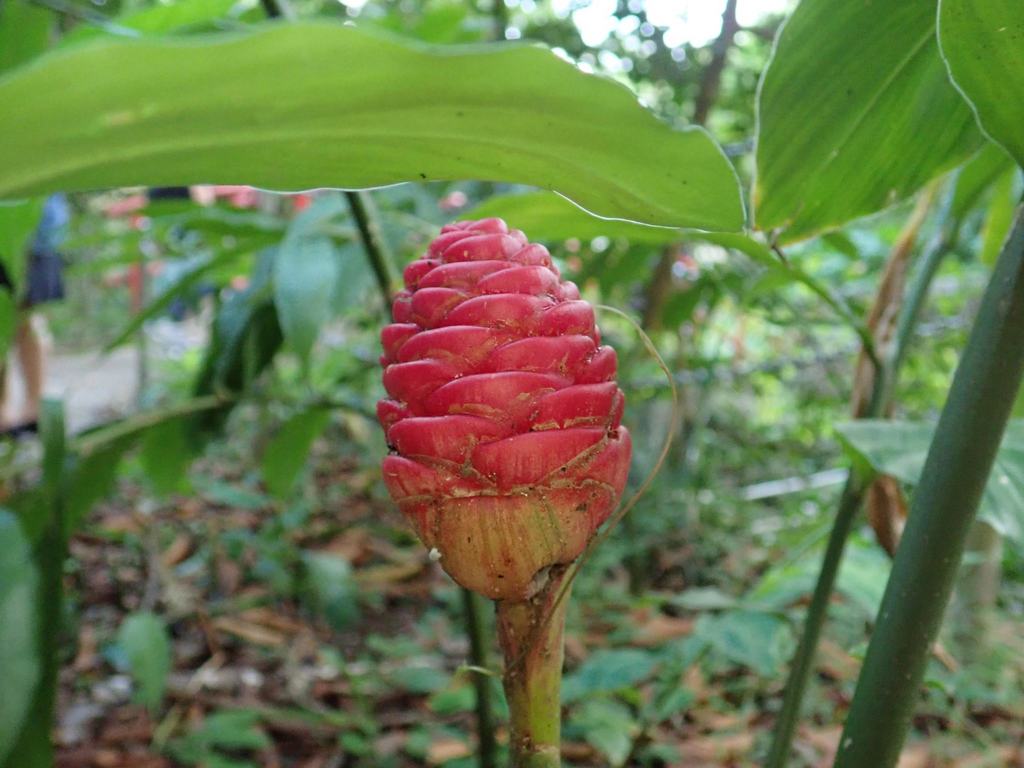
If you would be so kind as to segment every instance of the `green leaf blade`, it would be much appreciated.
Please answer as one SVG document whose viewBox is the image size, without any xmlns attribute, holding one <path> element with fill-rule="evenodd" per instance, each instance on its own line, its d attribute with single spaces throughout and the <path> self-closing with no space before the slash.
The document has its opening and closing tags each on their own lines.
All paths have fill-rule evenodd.
<svg viewBox="0 0 1024 768">
<path fill-rule="evenodd" d="M 19 66 L 46 48 L 54 25 L 55 16 L 49 9 L 35 4 L 27 0 L 10 0 L 0 5 L 0 72 Z"/>
<path fill-rule="evenodd" d="M 14 516 L 0 509 L 0 669 L 4 669 L 4 683 L 3 694 L 0 698 L 0 765 L 4 765 L 7 754 L 16 741 L 30 709 L 40 676 L 40 662 L 37 650 L 37 621 L 35 607 L 37 599 L 38 578 L 30 546 Z"/>
<path fill-rule="evenodd" d="M 1024 134 L 1021 130 L 1020 96 L 1024 91 L 1024 8 L 1018 0 L 941 0 L 939 7 L 939 42 L 951 77 L 973 108 L 983 130 L 1012 155 L 1019 165 L 1024 166 Z"/>
<path fill-rule="evenodd" d="M 858 458 L 865 460 L 878 472 L 890 475 L 909 485 L 916 485 L 922 471 L 935 428 L 934 424 L 880 420 L 857 420 L 836 426 L 846 448 Z M 992 471 L 985 488 L 978 515 L 1003 535 L 1019 543 L 1024 542 L 1024 421 L 1014 420 L 1009 423 Z"/>
<path fill-rule="evenodd" d="M 974 125 L 969 109 L 949 81 L 935 39 L 934 0 L 909 0 L 899 3 L 837 3 L 830 0 L 803 0 L 781 31 L 760 88 L 758 106 L 757 180 L 754 191 L 755 223 L 760 230 L 781 230 L 782 242 L 802 239 L 887 207 L 958 164 L 981 146 L 984 139 Z"/>
<path fill-rule="evenodd" d="M 529 184 L 558 191 L 596 215 L 660 225 L 734 231 L 743 227 L 744 215 L 735 173 L 719 147 L 700 129 L 674 130 L 643 109 L 628 90 L 613 81 L 585 74 L 545 49 L 530 45 L 444 47 L 416 45 L 333 23 L 266 24 L 245 33 L 141 40 L 101 40 L 52 53 L 0 82 L 0 102 L 20 105 L 0 114 L 0 197 L 15 197 L 61 189 L 201 183 L 243 183 L 288 190 L 322 187 L 365 188 L 410 181 L 472 178 Z M 49 97 L 58 88 L 62 99 Z"/>
</svg>

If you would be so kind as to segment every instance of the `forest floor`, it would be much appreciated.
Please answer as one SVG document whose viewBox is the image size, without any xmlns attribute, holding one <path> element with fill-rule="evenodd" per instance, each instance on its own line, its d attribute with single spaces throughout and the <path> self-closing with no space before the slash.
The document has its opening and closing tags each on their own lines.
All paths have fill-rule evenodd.
<svg viewBox="0 0 1024 768">
<path fill-rule="evenodd" d="M 118 498 L 98 508 L 91 526 L 72 541 L 71 591 L 78 621 L 63 671 L 58 724 L 59 768 L 170 768 L 174 766 L 336 768 L 347 766 L 472 766 L 474 724 L 466 645 L 455 615 L 436 606 L 456 602 L 448 579 L 416 546 L 395 544 L 403 523 L 389 507 L 360 494 L 336 502 L 288 532 L 270 518 L 281 513 L 210 462 L 202 468 L 204 491 L 147 509 L 131 484 L 122 484 Z M 631 753 L 657 742 L 666 758 L 642 764 L 684 768 L 758 765 L 749 755 L 766 740 L 773 719 L 757 706 L 736 705 L 743 674 L 710 676 L 694 665 L 678 681 L 693 695 L 689 709 L 641 732 L 623 725 Z M 899 768 L 991 768 L 1024 765 L 1024 712 L 994 707 L 963 720 L 935 715 L 924 716 Z M 140 611 L 156 611 L 170 627 L 172 665 L 162 706 L 150 711 L 134 701 L 133 684 L 113 643 L 122 620 Z M 647 651 L 686 637 L 693 630 L 694 618 L 663 613 L 639 602 L 619 616 L 590 615 L 570 632 L 567 643 L 569 665 L 578 668 L 607 642 L 610 628 L 634 627 L 633 645 Z M 332 626 L 312 609 L 308 596 L 279 582 L 291 556 L 270 551 L 283 546 L 313 558 L 342 558 L 354 571 L 336 574 L 354 613 Z M 845 708 L 857 661 L 831 642 L 824 647 L 816 685 L 837 709 Z M 835 721 L 802 725 L 798 737 L 799 766 L 830 767 L 840 730 Z M 563 745 L 567 766 L 611 766 L 600 737 L 576 730 Z M 330 497 L 329 488 L 363 484 L 354 462 L 340 467 L 344 479 L 319 471 L 315 485 Z M 630 683 L 640 700 L 650 695 L 645 681 Z M 782 685 L 779 680 L 770 687 L 776 706 Z"/>
</svg>

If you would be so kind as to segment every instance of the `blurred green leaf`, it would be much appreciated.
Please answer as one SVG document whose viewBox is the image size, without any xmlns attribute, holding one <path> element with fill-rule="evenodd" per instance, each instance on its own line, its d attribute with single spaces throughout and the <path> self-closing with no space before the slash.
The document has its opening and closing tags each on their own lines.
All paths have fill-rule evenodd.
<svg viewBox="0 0 1024 768">
<path fill-rule="evenodd" d="M 633 744 L 633 739 L 639 732 L 640 727 L 629 708 L 619 702 L 610 699 L 599 698 L 585 701 L 571 717 L 572 726 L 581 730 L 584 740 L 606 757 L 613 766 L 622 765 L 628 757 Z"/>
<path fill-rule="evenodd" d="M 274 301 L 279 321 L 286 340 L 304 363 L 308 366 L 309 356 L 321 328 L 333 315 L 333 300 L 340 273 L 340 258 L 331 239 L 325 236 L 289 232 L 277 252 L 274 268 Z"/>
<path fill-rule="evenodd" d="M 188 431 L 188 418 L 182 417 L 163 421 L 148 429 L 143 433 L 140 458 L 147 479 L 154 492 L 159 495 L 166 495 L 180 490 L 184 487 L 187 470 L 195 454 L 195 448 Z"/>
<path fill-rule="evenodd" d="M 244 710 L 217 712 L 207 717 L 195 735 L 206 744 L 226 749 L 263 749 L 270 745 L 270 741 L 259 727 L 260 718 L 258 713 Z"/>
<path fill-rule="evenodd" d="M 763 77 L 758 102 L 757 177 L 754 192 L 755 225 L 763 231 L 781 230 L 782 242 L 802 239 L 886 207 L 914 192 L 935 176 L 954 167 L 984 143 L 966 104 L 950 83 L 935 40 L 935 0 L 906 0 L 896 3 L 843 3 L 832 0 L 802 0 L 779 34 L 773 58 Z"/>
<path fill-rule="evenodd" d="M 658 663 L 657 657 L 649 652 L 639 649 L 626 648 L 622 649 L 603 649 L 596 651 L 587 658 L 580 667 L 565 679 L 562 692 L 562 700 L 568 704 L 596 693 L 613 692 L 636 684 L 651 675 Z"/>
<path fill-rule="evenodd" d="M 325 552 L 305 552 L 303 558 L 307 588 L 307 595 L 314 608 L 323 614 L 330 625 L 336 629 L 341 629 L 351 625 L 358 619 L 360 611 L 358 601 L 359 588 L 352 573 L 351 565 L 344 558 Z"/>
<path fill-rule="evenodd" d="M 344 310 L 364 300 L 367 295 L 374 295 L 374 278 L 367 258 L 361 245 L 349 242 L 341 244 L 337 247 L 337 255 L 340 263 L 340 267 L 333 300 L 335 308 L 339 310 Z"/>
<path fill-rule="evenodd" d="M 916 484 L 924 465 L 934 430 L 934 424 L 878 420 L 860 420 L 837 425 L 837 430 L 846 448 L 870 463 L 877 472 L 891 475 L 910 485 Z M 984 492 L 978 515 L 1003 535 L 1019 543 L 1024 542 L 1024 421 L 1012 420 L 1008 425 L 1003 441 Z"/>
<path fill-rule="evenodd" d="M 65 473 L 67 454 L 67 440 L 64 403 L 60 399 L 45 398 L 42 403 L 39 418 L 39 432 L 43 447 L 42 472 L 43 490 L 51 505 L 50 515 L 58 514 L 58 507 L 63 505 L 65 489 Z"/>
<path fill-rule="evenodd" d="M 269 492 L 279 498 L 284 498 L 291 492 L 301 471 L 305 464 L 314 441 L 323 431 L 329 422 L 330 414 L 329 410 L 322 408 L 311 408 L 295 414 L 282 425 L 274 436 L 266 445 L 262 460 L 262 472 L 265 484 Z"/>
<path fill-rule="evenodd" d="M 1000 146 L 988 141 L 983 148 L 969 161 L 962 168 L 957 179 L 950 213 L 955 217 L 961 218 L 971 211 L 998 178 L 1014 168 L 1014 162 Z"/>
<path fill-rule="evenodd" d="M 152 712 L 157 710 L 162 701 L 168 675 L 171 668 L 171 652 L 170 641 L 163 621 L 153 613 L 141 612 L 128 616 L 123 622 L 118 632 L 117 641 L 127 659 L 130 671 L 136 683 L 138 700 Z"/>
<path fill-rule="evenodd" d="M 1024 133 L 1021 129 L 1020 94 L 1024 92 L 1024 8 L 1019 0 L 942 0 L 939 5 L 939 33 L 941 48 L 953 80 L 972 105 L 982 128 L 1024 167 Z"/>
<path fill-rule="evenodd" d="M 68 529 L 73 532 L 84 519 L 95 503 L 109 494 L 114 487 L 123 454 L 136 443 L 133 435 L 125 435 L 84 456 L 75 456 L 69 471 L 66 510 Z"/>
<path fill-rule="evenodd" d="M 212 236 L 229 236 L 233 238 L 269 236 L 277 241 L 286 230 L 289 222 L 276 215 L 259 211 L 238 210 L 218 205 L 198 205 L 190 200 L 176 200 L 158 199 L 150 202 L 140 213 L 149 217 L 153 227 L 169 229 L 179 228 Z"/>
<path fill-rule="evenodd" d="M 107 37 L 119 34 L 127 35 L 131 33 L 160 34 L 194 28 L 207 28 L 211 23 L 227 16 L 233 8 L 242 4 L 241 0 L 172 0 L 120 14 L 110 19 L 110 26 L 106 28 L 81 24 L 72 29 L 60 42 L 65 45 L 99 37 Z"/>
<path fill-rule="evenodd" d="M 982 232 L 982 245 L 979 255 L 981 261 L 990 267 L 994 265 L 1011 228 L 1015 209 L 1021 195 L 1017 183 L 1019 172 L 1014 168 L 1010 168 L 993 183 L 992 196 L 987 210 Z"/>
<path fill-rule="evenodd" d="M 387 677 L 390 684 L 402 690 L 417 694 L 430 694 L 444 689 L 451 682 L 451 675 L 444 670 L 437 667 L 410 664 L 390 672 Z"/>
<path fill-rule="evenodd" d="M 458 684 L 438 691 L 431 696 L 428 705 L 432 712 L 443 717 L 473 710 L 476 700 L 475 689 L 471 686 L 462 681 Z"/>
<path fill-rule="evenodd" d="M 872 619 L 876 616 L 891 568 L 891 561 L 875 542 L 853 537 L 843 558 L 835 588 L 863 611 L 866 618 Z M 746 605 L 768 611 L 781 611 L 799 602 L 812 592 L 819 572 L 822 547 L 815 547 L 786 562 L 775 565 L 764 574 L 756 585 L 745 597 Z"/>
<path fill-rule="evenodd" d="M 145 324 L 167 310 L 175 300 L 189 292 L 205 277 L 215 270 L 239 260 L 241 256 L 245 255 L 245 251 L 231 249 L 209 259 L 204 259 L 186 272 L 171 285 L 157 296 L 140 312 L 133 315 L 131 320 L 116 337 L 104 346 L 104 352 L 108 352 L 132 339 Z"/>
<path fill-rule="evenodd" d="M 241 394 L 271 363 L 284 340 L 271 296 L 271 277 L 276 249 L 268 248 L 259 253 L 248 289 L 231 295 L 221 305 L 213 324 L 212 338 L 206 349 L 193 389 L 193 394 L 197 396 L 215 395 L 220 396 Z M 217 410 L 196 414 L 190 426 L 191 437 L 195 440 L 218 430 L 222 427 L 232 409 L 230 403 Z"/>
<path fill-rule="evenodd" d="M 3 693 L 0 697 L 0 765 L 4 765 L 8 752 L 15 742 L 31 706 L 40 674 L 40 668 L 37 647 L 38 622 L 36 611 L 38 577 L 30 546 L 16 518 L 5 510 L 0 509 L 0 667 L 4 672 Z"/>
<path fill-rule="evenodd" d="M 742 610 L 731 610 L 718 615 L 702 615 L 693 632 L 708 644 L 710 648 L 731 662 L 745 666 L 765 677 L 776 675 L 792 649 L 792 633 L 788 624 L 778 616 L 758 611 Z"/>
<path fill-rule="evenodd" d="M 675 677 L 667 682 L 667 686 L 659 692 L 646 708 L 646 718 L 656 723 L 662 722 L 681 712 L 688 710 L 695 703 L 696 695 L 692 690 L 680 684 L 679 678 Z"/>
<path fill-rule="evenodd" d="M 234 508 L 252 510 L 258 510 L 266 508 L 270 501 L 267 497 L 260 493 L 218 481 L 197 477 L 195 485 L 205 499 L 212 503 Z"/>
<path fill-rule="evenodd" d="M 643 109 L 632 94 L 616 82 L 585 74 L 541 46 L 516 44 L 448 48 L 417 45 L 332 23 L 271 23 L 248 32 L 191 39 L 100 40 L 51 53 L 0 84 L 0 102 L 20 106 L 0 113 L 0 197 L 22 197 L 56 190 L 138 185 L 174 185 L 215 181 L 284 189 L 373 187 L 405 181 L 472 178 L 523 183 L 557 190 L 598 215 L 665 225 L 734 231 L 743 227 L 744 215 L 735 173 L 719 148 L 701 129 L 674 130 Z"/>
<path fill-rule="evenodd" d="M 410 23 L 409 14 L 389 14 L 378 20 L 374 20 L 374 26 L 399 34 L 404 34 L 421 41 L 433 43 L 478 42 L 486 32 L 480 29 L 480 24 L 466 23 L 469 18 L 469 9 L 463 2 L 445 2 L 443 3 L 422 3 L 421 14 Z"/>
<path fill-rule="evenodd" d="M 200 726 L 184 737 L 173 741 L 168 746 L 169 750 L 178 761 L 201 768 L 255 768 L 255 763 L 239 758 L 225 756 L 221 751 L 233 752 L 265 749 L 272 743 L 260 727 L 260 717 L 258 713 L 247 710 L 217 712 L 208 715 Z"/>
</svg>

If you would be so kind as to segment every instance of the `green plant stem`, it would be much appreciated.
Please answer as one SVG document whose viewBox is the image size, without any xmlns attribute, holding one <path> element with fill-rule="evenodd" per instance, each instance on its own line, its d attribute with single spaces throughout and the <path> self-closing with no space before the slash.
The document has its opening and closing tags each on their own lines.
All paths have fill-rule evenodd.
<svg viewBox="0 0 1024 768">
<path fill-rule="evenodd" d="M 777 719 L 765 768 L 782 768 L 788 763 L 792 742 L 813 664 L 847 541 L 869 485 L 870 480 L 852 468 L 844 486 L 810 604 L 804 621 L 802 633 L 787 681 L 781 709 Z M 884 412 L 886 400 L 883 394 L 885 383 L 890 377 L 885 371 L 876 370 L 866 418 L 876 418 Z"/>
<path fill-rule="evenodd" d="M 371 207 L 372 203 L 364 192 L 356 191 L 345 191 L 344 194 L 358 229 L 363 248 L 373 271 L 388 312 L 390 312 L 392 298 L 394 294 L 394 280 L 391 267 L 392 261 L 389 249 L 383 236 L 377 217 Z"/>
<path fill-rule="evenodd" d="M 868 480 L 851 472 L 843 491 L 799 644 L 788 680 L 765 768 L 783 768 L 787 763 L 804 696 L 846 543 L 868 487 Z M 892 352 L 882 370 L 876 374 L 867 412 L 864 418 L 877 418 L 885 412 L 893 395 L 899 371 L 905 359 L 910 340 L 934 278 L 943 259 L 953 248 L 959 232 L 959 220 L 949 216 L 955 185 L 949 191 L 938 216 L 943 224 L 922 255 L 901 310 Z"/>
<path fill-rule="evenodd" d="M 560 768 L 560 696 L 563 656 L 565 610 L 568 604 L 568 594 L 560 598 L 561 587 L 567 573 L 564 569 L 552 572 L 548 582 L 538 595 L 526 602 L 500 601 L 496 603 L 499 641 L 505 658 L 504 686 L 510 714 L 510 747 L 512 768 Z"/>
<path fill-rule="evenodd" d="M 54 722 L 59 673 L 59 645 L 63 604 L 63 571 L 67 550 L 68 533 L 65 529 L 64 490 L 65 429 L 62 404 L 57 401 L 45 400 L 42 406 L 40 425 L 44 448 L 43 471 L 46 523 L 35 545 L 34 558 L 39 577 L 36 621 L 38 628 L 37 656 L 40 664 L 39 680 L 25 724 L 9 754 L 4 768 L 43 768 L 54 765 L 51 731 Z"/>
<path fill-rule="evenodd" d="M 491 682 L 489 676 L 480 671 L 489 668 L 487 633 L 480 597 L 469 590 L 461 589 L 466 628 L 470 643 L 470 660 L 472 665 L 479 669 L 472 672 L 476 699 L 476 722 L 478 737 L 478 765 L 482 768 L 496 768 L 496 746 L 493 715 L 490 692 Z"/>
<path fill-rule="evenodd" d="M 929 244 L 922 255 L 907 292 L 897 325 L 895 345 L 888 365 L 885 400 L 891 399 L 898 373 L 902 366 L 909 348 L 909 343 L 920 316 L 932 284 L 944 258 L 951 252 L 958 238 L 960 223 L 959 218 L 949 218 L 947 214 L 942 217 L 944 224 Z M 948 211 L 955 187 L 950 192 L 945 205 Z"/>
<path fill-rule="evenodd" d="M 840 744 L 835 768 L 890 768 L 898 759 L 924 674 L 930 648 L 938 632 L 958 572 L 966 540 L 1024 375 L 1024 220 L 1024 205 L 1016 213 L 1014 227 L 997 263 L 953 381 L 950 393 L 940 418 L 912 504 L 905 533 L 897 555 Z"/>
<path fill-rule="evenodd" d="M 811 674 L 816 651 L 837 577 L 846 543 L 864 496 L 867 485 L 859 475 L 852 471 L 844 487 L 819 574 L 803 626 L 803 630 L 787 681 L 782 707 L 775 724 L 772 744 L 764 768 L 782 768 L 787 763 L 807 684 Z"/>
</svg>

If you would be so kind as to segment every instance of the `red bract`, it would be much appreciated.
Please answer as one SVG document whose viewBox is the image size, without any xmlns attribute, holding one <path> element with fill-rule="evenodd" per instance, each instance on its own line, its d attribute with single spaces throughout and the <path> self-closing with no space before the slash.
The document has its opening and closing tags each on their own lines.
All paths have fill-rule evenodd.
<svg viewBox="0 0 1024 768">
<path fill-rule="evenodd" d="M 460 584 L 497 600 L 529 599 L 543 584 L 549 567 L 576 559 L 620 498 L 627 479 L 631 448 L 628 431 L 620 424 L 625 398 L 615 382 L 616 356 L 611 347 L 601 346 L 593 311 L 573 283 L 562 280 L 547 250 L 496 218 L 446 225 L 424 255 L 405 269 L 405 289 L 393 300 L 394 323 L 382 329 L 384 383 L 389 396 L 377 408 L 392 453 L 383 462 L 384 479 L 392 496 L 415 527 L 424 544 L 439 551 L 443 567 Z"/>
</svg>

